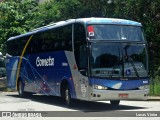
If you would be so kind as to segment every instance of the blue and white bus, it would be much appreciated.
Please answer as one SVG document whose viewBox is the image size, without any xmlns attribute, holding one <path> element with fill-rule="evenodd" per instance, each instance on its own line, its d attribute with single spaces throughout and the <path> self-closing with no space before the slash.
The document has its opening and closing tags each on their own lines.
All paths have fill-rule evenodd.
<svg viewBox="0 0 160 120">
<path fill-rule="evenodd" d="M 18 90 L 20 96 L 36 93 L 47 95 L 60 96 L 66 100 L 67 105 L 71 105 L 73 99 L 76 99 L 89 101 L 110 100 L 112 105 L 119 105 L 120 100 L 131 100 L 146 99 L 148 95 L 149 91 L 148 62 L 147 44 L 144 37 L 141 23 L 129 20 L 105 18 L 80 18 L 78 19 L 73 19 L 50 24 L 46 26 L 39 28 L 25 34 L 9 38 L 7 41 L 7 73 L 8 87 Z"/>
</svg>

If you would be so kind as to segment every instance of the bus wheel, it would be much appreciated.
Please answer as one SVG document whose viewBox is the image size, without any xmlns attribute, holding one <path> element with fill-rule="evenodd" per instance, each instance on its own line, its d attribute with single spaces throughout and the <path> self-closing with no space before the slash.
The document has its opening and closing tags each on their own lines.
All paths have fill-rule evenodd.
<svg viewBox="0 0 160 120">
<path fill-rule="evenodd" d="M 69 87 L 67 86 L 69 85 L 66 85 L 65 89 L 64 93 L 65 92 L 64 96 L 65 94 L 64 98 L 65 96 L 65 101 L 67 106 L 70 107 L 72 106 L 72 101 Z"/>
<path fill-rule="evenodd" d="M 24 85 L 20 79 L 18 82 L 18 92 L 20 97 L 24 97 Z"/>
<path fill-rule="evenodd" d="M 118 106 L 120 102 L 120 100 L 111 100 L 110 102 L 112 106 Z"/>
</svg>

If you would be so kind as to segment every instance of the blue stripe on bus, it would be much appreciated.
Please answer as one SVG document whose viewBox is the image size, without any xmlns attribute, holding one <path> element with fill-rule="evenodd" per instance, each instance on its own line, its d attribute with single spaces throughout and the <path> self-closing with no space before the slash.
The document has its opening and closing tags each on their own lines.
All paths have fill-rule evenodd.
<svg viewBox="0 0 160 120">
<path fill-rule="evenodd" d="M 91 87 L 93 84 L 96 85 L 100 85 L 105 86 L 112 89 L 123 90 L 136 89 L 141 86 L 146 85 L 150 84 L 149 83 L 149 79 L 135 80 L 137 79 L 133 80 L 112 80 L 104 79 L 91 78 L 89 79 Z"/>
</svg>

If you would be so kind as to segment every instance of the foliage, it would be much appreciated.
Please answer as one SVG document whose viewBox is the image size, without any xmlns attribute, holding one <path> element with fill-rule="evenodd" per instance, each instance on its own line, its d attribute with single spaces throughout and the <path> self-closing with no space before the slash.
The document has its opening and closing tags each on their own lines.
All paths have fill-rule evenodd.
<svg viewBox="0 0 160 120">
<path fill-rule="evenodd" d="M 33 28 L 36 24 L 39 24 L 39 21 L 36 19 L 35 19 L 38 14 L 39 14 L 36 8 L 39 5 L 33 0 L 14 0 L 16 1 L 10 0 L 5 0 L 5 2 L 0 3 L 0 38 L 0 51 L 5 52 L 5 43 L 8 38 L 12 36 L 18 35 L 24 33 L 29 30 Z"/>
<path fill-rule="evenodd" d="M 152 82 L 151 80 L 150 87 L 150 95 L 151 95 L 154 96 L 152 95 L 159 96 L 160 96 L 160 76 L 156 76 L 154 80 Z"/>
<path fill-rule="evenodd" d="M 50 0 L 43 4 L 39 4 L 34 0 L 4 0 L 6 1 L 0 4 L 0 48 L 5 54 L 5 42 L 9 37 L 24 33 L 32 29 L 49 24 L 49 23 L 64 20 L 76 18 L 91 17 L 100 17 L 119 18 L 133 20 L 141 22 L 144 27 L 145 34 L 148 42 L 152 42 L 152 47 L 150 48 L 153 51 L 150 56 L 151 56 L 152 66 L 154 70 L 157 70 L 160 65 L 160 51 L 159 53 L 160 45 L 159 47 L 160 41 L 160 0 L 103 0 Z M 154 62 L 154 67 L 153 65 Z"/>
</svg>

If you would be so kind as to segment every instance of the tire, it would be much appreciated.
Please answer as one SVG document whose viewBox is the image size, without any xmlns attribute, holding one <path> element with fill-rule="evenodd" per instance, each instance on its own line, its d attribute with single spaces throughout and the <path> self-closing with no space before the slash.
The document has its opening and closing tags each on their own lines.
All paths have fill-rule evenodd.
<svg viewBox="0 0 160 120">
<path fill-rule="evenodd" d="M 24 92 L 24 84 L 20 79 L 18 82 L 18 92 L 20 97 L 30 97 L 34 94 L 29 92 Z"/>
<path fill-rule="evenodd" d="M 73 100 L 71 98 L 70 90 L 68 84 L 67 84 L 65 88 L 64 93 L 65 102 L 67 106 L 67 107 L 71 107 L 73 104 Z"/>
<path fill-rule="evenodd" d="M 120 100 L 111 100 L 110 102 L 112 106 L 119 106 Z"/>
<path fill-rule="evenodd" d="M 25 96 L 24 89 L 24 85 L 22 81 L 20 79 L 18 82 L 18 92 L 20 97 L 24 97 Z"/>
</svg>

